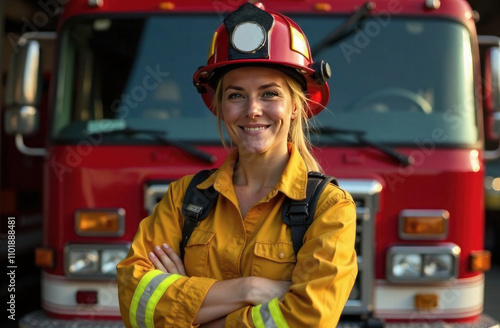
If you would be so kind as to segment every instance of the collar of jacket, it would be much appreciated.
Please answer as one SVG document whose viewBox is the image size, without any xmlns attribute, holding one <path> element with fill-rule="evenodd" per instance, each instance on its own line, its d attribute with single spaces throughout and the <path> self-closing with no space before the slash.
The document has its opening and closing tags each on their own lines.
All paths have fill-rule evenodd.
<svg viewBox="0 0 500 328">
<path fill-rule="evenodd" d="M 269 193 L 269 197 L 274 197 L 278 191 L 283 193 L 288 197 L 297 200 L 301 200 L 306 198 L 307 179 L 308 171 L 304 161 L 295 145 L 291 143 L 288 143 L 288 149 L 290 156 L 289 160 L 278 182 L 273 190 Z M 232 183 L 235 163 L 238 157 L 238 149 L 234 149 L 230 154 L 220 168 L 215 172 L 206 180 L 197 186 L 200 189 L 206 189 L 213 185 L 218 192 L 222 192 L 222 190 L 227 188 Z"/>
</svg>

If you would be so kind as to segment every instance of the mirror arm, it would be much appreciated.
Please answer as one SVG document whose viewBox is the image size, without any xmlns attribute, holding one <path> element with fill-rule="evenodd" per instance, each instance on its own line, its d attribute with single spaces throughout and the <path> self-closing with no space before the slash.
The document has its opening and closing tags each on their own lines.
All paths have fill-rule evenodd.
<svg viewBox="0 0 500 328">
<path fill-rule="evenodd" d="M 28 32 L 21 35 L 18 41 L 18 45 L 23 45 L 29 40 L 34 40 L 32 39 L 39 40 L 54 40 L 58 37 L 56 32 L 52 32 L 46 31 L 48 32 L 43 32 L 37 31 L 39 32 Z"/>
<path fill-rule="evenodd" d="M 478 37 L 478 41 L 479 45 L 486 46 L 500 46 L 500 37 L 491 35 L 479 35 Z"/>
<path fill-rule="evenodd" d="M 487 161 L 492 161 L 497 159 L 500 158 L 500 145 L 494 150 L 489 150 L 484 152 L 484 159 Z"/>
<path fill-rule="evenodd" d="M 48 155 L 48 153 L 45 148 L 35 148 L 27 147 L 24 143 L 23 135 L 20 133 L 16 133 L 15 137 L 15 141 L 17 149 L 22 153 L 29 156 L 44 156 Z"/>
</svg>

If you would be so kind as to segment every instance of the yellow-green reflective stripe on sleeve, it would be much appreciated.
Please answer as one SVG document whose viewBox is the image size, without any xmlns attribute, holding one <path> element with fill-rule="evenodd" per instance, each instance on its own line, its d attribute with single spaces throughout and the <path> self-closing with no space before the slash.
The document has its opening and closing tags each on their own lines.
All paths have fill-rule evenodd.
<svg viewBox="0 0 500 328">
<path fill-rule="evenodd" d="M 160 299 L 168 287 L 174 282 L 183 276 L 177 274 L 173 274 L 167 276 L 155 289 L 148 302 L 145 311 L 145 322 L 147 328 L 155 328 L 154 321 L 154 312 L 157 304 Z"/>
<path fill-rule="evenodd" d="M 155 276 L 149 283 L 140 298 L 139 303 L 137 307 L 136 319 L 138 324 L 140 328 L 146 328 L 147 326 L 146 316 L 148 304 L 152 297 L 154 293 L 162 282 L 171 276 L 173 274 L 162 273 L 162 274 Z"/>
<path fill-rule="evenodd" d="M 130 324 L 131 324 L 133 328 L 139 328 L 136 315 L 139 302 L 143 293 L 147 286 L 153 278 L 163 273 L 159 270 L 153 270 L 144 275 L 136 288 L 132 299 L 130 308 L 129 313 Z"/>
<path fill-rule="evenodd" d="M 266 328 L 260 313 L 260 309 L 262 305 L 261 303 L 260 305 L 253 307 L 251 312 L 252 316 L 252 319 L 256 328 Z"/>
<path fill-rule="evenodd" d="M 269 310 L 271 315 L 274 320 L 275 323 L 278 328 L 289 328 L 289 327 L 279 307 L 279 304 L 277 298 L 273 298 L 268 304 Z"/>
<path fill-rule="evenodd" d="M 254 324 L 257 328 L 289 328 L 289 327 L 279 307 L 279 304 L 277 298 L 273 298 L 270 302 L 256 306 L 257 307 L 252 308 L 252 317 Z"/>
</svg>

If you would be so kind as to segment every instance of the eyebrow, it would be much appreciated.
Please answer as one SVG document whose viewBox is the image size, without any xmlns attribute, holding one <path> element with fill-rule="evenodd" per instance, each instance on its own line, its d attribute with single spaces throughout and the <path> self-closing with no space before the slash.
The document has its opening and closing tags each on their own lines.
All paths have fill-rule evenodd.
<svg viewBox="0 0 500 328">
<path fill-rule="evenodd" d="M 281 88 L 281 87 L 278 83 L 274 82 L 273 82 L 266 84 L 259 87 L 258 89 L 261 90 L 266 89 L 272 87 L 277 87 Z M 243 88 L 238 86 L 228 85 L 230 86 L 226 87 L 224 91 L 226 91 L 229 89 L 233 89 L 238 91 L 242 91 L 245 89 Z"/>
</svg>

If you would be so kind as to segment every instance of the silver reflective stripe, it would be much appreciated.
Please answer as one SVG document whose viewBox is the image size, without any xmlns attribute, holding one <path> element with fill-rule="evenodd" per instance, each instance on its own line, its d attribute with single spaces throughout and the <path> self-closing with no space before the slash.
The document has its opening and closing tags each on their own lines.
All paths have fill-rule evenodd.
<svg viewBox="0 0 500 328">
<path fill-rule="evenodd" d="M 173 274 L 160 274 L 152 279 L 146 287 L 140 298 L 137 309 L 136 314 L 136 318 L 137 323 L 140 328 L 146 328 L 146 324 L 145 321 L 147 304 L 151 297 L 154 292 L 161 282 Z"/>
<path fill-rule="evenodd" d="M 272 316 L 269 310 L 269 303 L 265 303 L 264 305 L 263 303 L 260 309 L 260 313 L 264 324 L 266 328 L 278 328 L 275 322 L 274 321 Z"/>
</svg>

